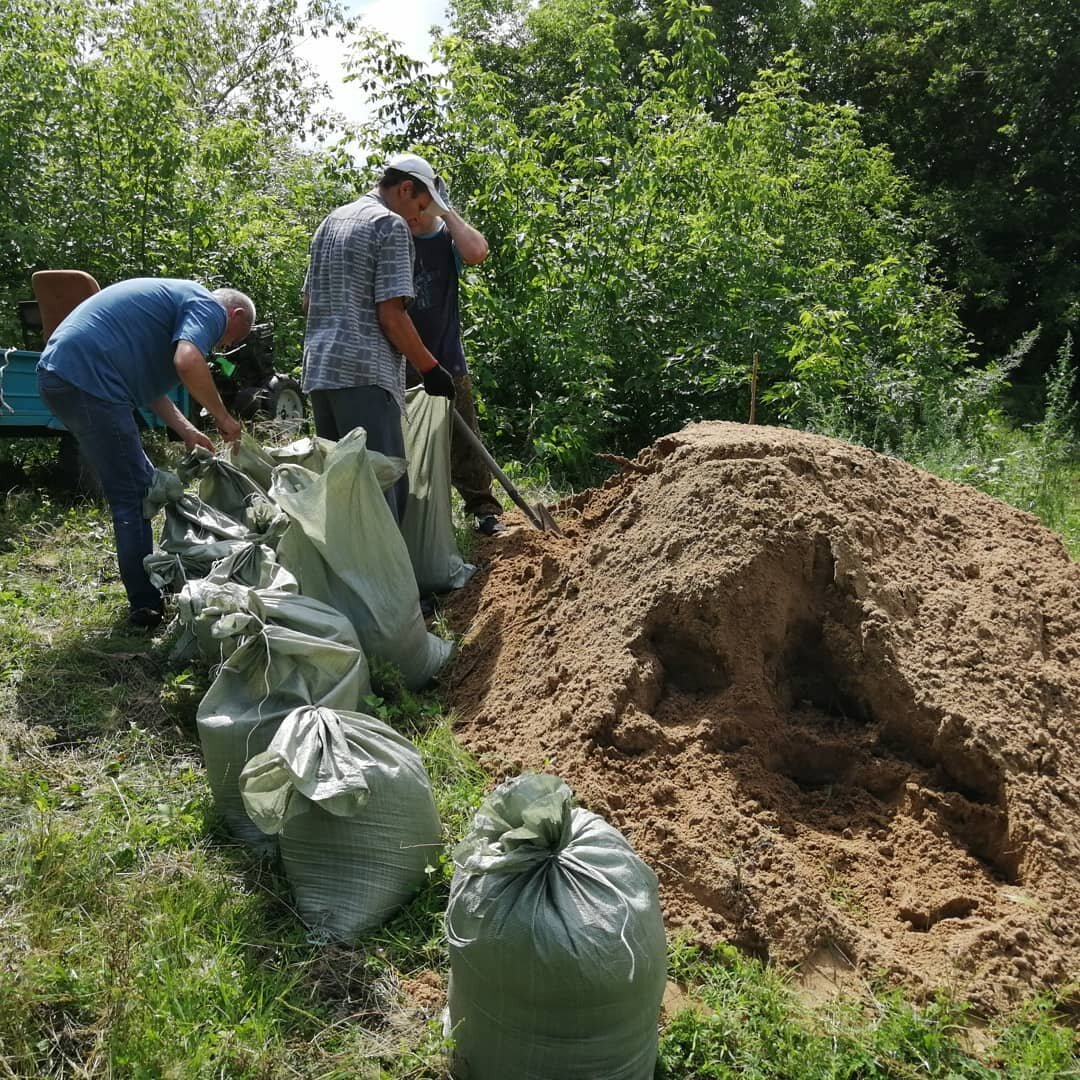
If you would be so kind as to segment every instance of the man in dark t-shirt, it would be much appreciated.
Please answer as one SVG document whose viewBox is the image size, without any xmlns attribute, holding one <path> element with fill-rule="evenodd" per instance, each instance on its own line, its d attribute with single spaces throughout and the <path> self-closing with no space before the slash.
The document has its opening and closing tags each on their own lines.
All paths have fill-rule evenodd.
<svg viewBox="0 0 1080 1080">
<path fill-rule="evenodd" d="M 472 430 L 479 434 L 472 387 L 464 355 L 460 323 L 458 282 L 462 266 L 480 264 L 488 255 L 487 239 L 453 209 L 444 185 L 439 192 L 448 208 L 439 218 L 424 215 L 409 222 L 415 250 L 414 279 L 414 301 L 409 313 L 423 343 L 453 377 L 455 388 L 455 407 Z M 503 530 L 498 520 L 503 508 L 492 493 L 490 471 L 471 446 L 451 433 L 451 479 L 461 496 L 466 514 L 473 516 L 478 530 L 489 536 Z M 419 379 L 408 371 L 410 385 Z"/>
</svg>

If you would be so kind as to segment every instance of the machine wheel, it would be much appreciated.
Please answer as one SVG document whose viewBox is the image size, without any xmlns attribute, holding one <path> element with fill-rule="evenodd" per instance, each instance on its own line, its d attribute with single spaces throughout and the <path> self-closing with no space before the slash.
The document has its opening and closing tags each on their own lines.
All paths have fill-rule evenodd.
<svg viewBox="0 0 1080 1080">
<path fill-rule="evenodd" d="M 292 379 L 285 377 L 277 377 L 269 388 L 265 408 L 271 419 L 279 421 L 300 422 L 305 418 L 305 400 L 299 385 Z"/>
</svg>

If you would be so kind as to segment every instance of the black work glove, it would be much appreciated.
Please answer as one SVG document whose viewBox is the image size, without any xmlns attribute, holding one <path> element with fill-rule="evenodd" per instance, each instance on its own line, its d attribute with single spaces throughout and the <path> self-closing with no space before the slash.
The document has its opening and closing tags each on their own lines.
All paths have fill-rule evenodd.
<svg viewBox="0 0 1080 1080">
<path fill-rule="evenodd" d="M 422 374 L 423 384 L 426 393 L 433 396 L 441 396 L 453 400 L 455 396 L 455 387 L 452 375 L 441 365 L 437 365 Z"/>
</svg>

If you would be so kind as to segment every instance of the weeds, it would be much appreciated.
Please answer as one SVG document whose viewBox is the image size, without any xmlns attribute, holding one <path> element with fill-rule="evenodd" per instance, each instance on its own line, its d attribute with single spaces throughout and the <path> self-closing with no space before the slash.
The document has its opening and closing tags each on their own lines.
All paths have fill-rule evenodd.
<svg viewBox="0 0 1080 1080">
<path fill-rule="evenodd" d="M 842 1077 L 905 1080 L 930 1076 L 961 1080 L 985 1080 L 992 1077 L 1063 1077 L 1080 1074 L 1077 1034 L 1062 1025 L 1052 998 L 1036 999 L 1013 1018 L 990 1030 L 990 1044 L 981 1062 L 965 1047 L 972 1019 L 964 1006 L 941 996 L 915 1007 L 895 992 L 868 994 L 864 1000 L 843 999 L 821 1009 L 803 1004 L 795 987 L 781 976 L 727 947 L 699 951 L 683 938 L 671 945 L 670 974 L 691 991 L 690 1005 L 673 1017 L 662 1033 L 658 1074 L 666 1080 L 740 1077 L 811 1080 Z"/>
<path fill-rule="evenodd" d="M 870 440 L 871 444 L 894 450 L 901 458 L 946 479 L 968 484 L 1017 508 L 1035 515 L 1048 528 L 1058 534 L 1074 559 L 1080 559 L 1080 460 L 1076 432 L 1076 407 L 1073 401 L 1076 376 L 1071 335 L 1065 339 L 1045 385 L 1043 419 L 1018 427 L 1007 418 L 1003 404 L 1009 391 L 1009 375 L 1017 368 L 1037 340 L 1038 330 L 1024 336 L 1003 360 L 966 375 L 925 402 L 920 426 L 907 430 L 895 446 L 884 440 Z M 858 432 L 845 425 L 842 411 L 825 409 L 815 417 L 815 431 L 859 442 Z"/>
</svg>

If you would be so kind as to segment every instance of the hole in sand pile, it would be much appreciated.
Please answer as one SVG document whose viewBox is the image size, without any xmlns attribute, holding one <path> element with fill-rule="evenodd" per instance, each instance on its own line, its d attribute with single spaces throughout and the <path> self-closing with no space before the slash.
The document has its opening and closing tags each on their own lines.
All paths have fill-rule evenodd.
<svg viewBox="0 0 1080 1080">
<path fill-rule="evenodd" d="M 919 704 L 916 690 L 893 665 L 864 650 L 860 601 L 835 584 L 832 551 L 816 537 L 763 555 L 744 569 L 735 585 L 703 595 L 658 597 L 639 656 L 651 676 L 643 679 L 636 696 L 639 707 L 655 716 L 675 741 L 738 755 L 795 784 L 802 796 L 788 811 L 808 822 L 842 819 L 846 812 L 857 831 L 863 813 L 868 825 L 880 813 L 924 812 L 906 805 L 906 786 L 913 784 L 935 825 L 1000 880 L 1017 882 L 1020 860 L 1010 848 L 1008 817 L 1004 811 L 1000 769 L 962 737 L 944 738 L 941 715 Z"/>
<path fill-rule="evenodd" d="M 801 740 L 797 742 L 788 741 L 776 748 L 769 758 L 768 765 L 771 771 L 781 774 L 794 782 L 800 789 L 811 790 L 848 782 L 853 763 L 852 746 L 847 742 L 825 743 Z"/>
<path fill-rule="evenodd" d="M 732 678 L 726 659 L 708 647 L 708 637 L 703 641 L 691 636 L 687 628 L 668 624 L 659 624 L 648 635 L 648 645 L 661 667 L 659 678 L 662 686 L 690 695 L 713 695 L 721 693 L 731 685 Z"/>
<path fill-rule="evenodd" d="M 840 721 L 853 721 L 865 725 L 873 722 L 871 711 L 849 688 L 849 675 L 833 656 L 820 621 L 800 618 L 791 625 L 775 679 L 776 695 L 782 706 L 797 711 L 810 707 Z"/>
</svg>

